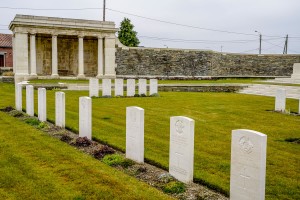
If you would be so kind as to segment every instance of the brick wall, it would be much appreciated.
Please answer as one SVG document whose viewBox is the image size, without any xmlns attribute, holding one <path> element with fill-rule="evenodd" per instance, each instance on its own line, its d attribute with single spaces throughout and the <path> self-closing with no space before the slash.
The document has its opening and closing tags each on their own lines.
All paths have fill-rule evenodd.
<svg viewBox="0 0 300 200">
<path fill-rule="evenodd" d="M 5 66 L 8 67 L 13 67 L 13 55 L 12 48 L 6 48 L 0 47 L 0 52 L 6 52 L 5 57 Z"/>
</svg>

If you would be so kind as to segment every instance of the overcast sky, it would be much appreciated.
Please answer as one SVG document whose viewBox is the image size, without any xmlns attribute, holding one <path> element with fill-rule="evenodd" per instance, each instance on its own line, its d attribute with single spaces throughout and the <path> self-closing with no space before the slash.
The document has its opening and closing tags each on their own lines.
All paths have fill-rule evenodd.
<svg viewBox="0 0 300 200">
<path fill-rule="evenodd" d="M 282 53 L 283 51 L 285 36 L 289 34 L 288 53 L 291 54 L 300 53 L 300 0 L 150 0 L 106 0 L 107 7 L 106 20 L 115 22 L 118 28 L 124 17 L 130 18 L 134 25 L 140 40 L 140 46 L 166 48 L 207 49 L 218 51 L 229 52 L 258 53 L 259 41 L 259 33 L 262 33 L 262 53 Z M 25 14 L 43 16 L 49 16 L 69 18 L 78 18 L 96 20 L 102 20 L 102 10 L 98 9 L 88 10 L 38 10 L 14 9 L 0 8 L 0 32 L 5 33 L 10 33 L 7 26 L 16 14 Z M 5 1 L 1 0 L 0 7 L 50 9 L 103 8 L 103 0 L 13 0 Z M 134 16 L 136 15 L 148 18 L 155 19 L 172 23 L 165 23 Z M 120 12 L 125 12 L 134 15 L 125 14 Z M 241 33 L 242 34 L 227 33 L 229 32 Z"/>
</svg>

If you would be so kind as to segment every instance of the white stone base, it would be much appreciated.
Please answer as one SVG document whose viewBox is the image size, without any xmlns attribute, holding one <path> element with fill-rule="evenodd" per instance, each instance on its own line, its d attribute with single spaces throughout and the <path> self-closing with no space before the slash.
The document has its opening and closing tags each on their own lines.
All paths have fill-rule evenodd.
<svg viewBox="0 0 300 200">
<path fill-rule="evenodd" d="M 57 74 L 53 74 L 52 73 L 51 78 L 56 79 L 60 78 L 59 77 L 59 75 Z"/>
<path fill-rule="evenodd" d="M 77 77 L 79 79 L 85 79 L 85 75 L 83 74 L 78 74 Z"/>
</svg>

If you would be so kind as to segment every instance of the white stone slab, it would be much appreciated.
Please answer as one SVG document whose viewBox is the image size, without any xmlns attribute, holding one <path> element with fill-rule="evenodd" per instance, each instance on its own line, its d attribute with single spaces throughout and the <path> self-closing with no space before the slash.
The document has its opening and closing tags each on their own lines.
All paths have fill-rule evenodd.
<svg viewBox="0 0 300 200">
<path fill-rule="evenodd" d="M 300 79 L 300 63 L 294 63 L 293 68 L 293 74 L 291 76 L 292 79 Z"/>
<path fill-rule="evenodd" d="M 140 163 L 144 163 L 144 109 L 143 109 L 139 107 L 127 107 L 126 110 L 126 158 L 128 158 Z"/>
<path fill-rule="evenodd" d="M 30 116 L 34 116 L 34 87 L 31 85 L 27 85 L 26 88 L 26 113 Z"/>
<path fill-rule="evenodd" d="M 47 119 L 47 112 L 46 103 L 47 105 L 46 98 L 46 89 L 44 88 L 38 88 L 38 119 L 42 122 L 46 121 Z"/>
<path fill-rule="evenodd" d="M 132 97 L 135 95 L 135 79 L 127 79 L 127 96 Z"/>
<path fill-rule="evenodd" d="M 92 101 L 90 97 L 80 97 L 79 100 L 79 137 L 86 137 L 91 140 L 92 138 Z"/>
<path fill-rule="evenodd" d="M 138 85 L 139 91 L 139 95 L 140 95 L 144 94 L 147 95 L 147 80 L 145 79 L 139 79 Z"/>
<path fill-rule="evenodd" d="M 125 95 L 123 93 L 124 84 L 123 83 L 123 79 L 115 79 L 115 96 L 121 96 Z"/>
<path fill-rule="evenodd" d="M 194 151 L 194 120 L 189 118 L 180 116 L 171 117 L 170 122 L 170 142 L 169 173 L 177 179 L 185 183 L 189 183 L 193 181 Z"/>
<path fill-rule="evenodd" d="M 150 79 L 150 95 L 157 94 L 158 94 L 158 80 L 156 79 Z"/>
<path fill-rule="evenodd" d="M 99 80 L 96 78 L 90 78 L 89 81 L 89 97 L 99 97 Z"/>
<path fill-rule="evenodd" d="M 300 114 L 300 100 L 299 98 L 298 110 L 298 114 Z"/>
<path fill-rule="evenodd" d="M 275 111 L 285 112 L 283 111 L 285 111 L 286 101 L 286 90 L 284 89 L 279 89 L 276 91 L 275 102 Z"/>
<path fill-rule="evenodd" d="M 55 95 L 55 122 L 56 126 L 63 128 L 65 128 L 65 93 L 63 92 L 56 92 Z"/>
<path fill-rule="evenodd" d="M 111 96 L 111 79 L 103 79 L 102 82 L 102 96 Z"/>
<path fill-rule="evenodd" d="M 15 87 L 15 96 L 16 110 L 21 111 L 22 111 L 22 91 L 23 87 L 22 83 L 17 83 Z"/>
<path fill-rule="evenodd" d="M 240 130 L 232 130 L 231 155 L 231 162 L 230 185 L 230 200 L 265 200 L 265 188 L 266 166 L 266 159 L 267 137 L 266 135 L 256 131 L 240 129 Z"/>
</svg>

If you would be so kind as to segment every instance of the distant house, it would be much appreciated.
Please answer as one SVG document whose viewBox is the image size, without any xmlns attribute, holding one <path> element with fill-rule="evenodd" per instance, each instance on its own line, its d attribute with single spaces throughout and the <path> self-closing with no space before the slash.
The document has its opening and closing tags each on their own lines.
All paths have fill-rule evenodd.
<svg viewBox="0 0 300 200">
<path fill-rule="evenodd" d="M 12 40 L 12 34 L 4 34 L 0 33 L 0 70 L 8 70 L 12 69 L 13 65 L 13 57 Z"/>
</svg>

